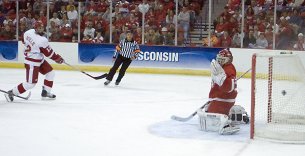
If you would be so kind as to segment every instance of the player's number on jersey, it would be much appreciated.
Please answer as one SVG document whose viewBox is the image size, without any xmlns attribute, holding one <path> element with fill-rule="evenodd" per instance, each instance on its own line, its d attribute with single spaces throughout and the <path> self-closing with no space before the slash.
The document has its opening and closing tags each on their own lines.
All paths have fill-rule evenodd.
<svg viewBox="0 0 305 156">
<path fill-rule="evenodd" d="M 30 45 L 27 45 L 25 51 L 25 53 L 27 53 L 31 51 L 31 49 Z"/>
</svg>

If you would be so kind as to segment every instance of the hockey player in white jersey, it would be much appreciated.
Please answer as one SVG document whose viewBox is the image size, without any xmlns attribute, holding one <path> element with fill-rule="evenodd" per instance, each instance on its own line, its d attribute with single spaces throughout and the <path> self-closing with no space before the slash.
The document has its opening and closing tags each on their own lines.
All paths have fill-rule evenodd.
<svg viewBox="0 0 305 156">
<path fill-rule="evenodd" d="M 55 99 L 56 95 L 52 94 L 51 91 L 55 74 L 52 67 L 43 57 L 47 57 L 55 61 L 56 63 L 61 64 L 65 61 L 59 54 L 56 54 L 50 46 L 47 38 L 43 36 L 44 30 L 44 26 L 41 21 L 37 21 L 34 26 L 34 29 L 31 29 L 25 32 L 23 36 L 23 42 L 25 47 L 24 51 L 25 61 L 24 61 L 26 72 L 26 81 L 18 85 L 11 90 L 9 90 L 5 96 L 7 101 L 11 102 L 14 100 L 14 96 L 21 94 L 33 88 L 37 84 L 38 80 L 39 73 L 45 75 L 44 84 L 42 88 L 42 94 L 41 92 L 42 99 Z"/>
</svg>

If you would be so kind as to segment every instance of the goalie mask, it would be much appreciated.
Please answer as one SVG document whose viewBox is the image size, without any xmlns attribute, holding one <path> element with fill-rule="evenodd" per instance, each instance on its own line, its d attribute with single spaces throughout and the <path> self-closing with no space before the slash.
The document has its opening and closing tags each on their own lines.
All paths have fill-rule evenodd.
<svg viewBox="0 0 305 156">
<path fill-rule="evenodd" d="M 229 49 L 224 49 L 222 50 L 217 54 L 216 59 L 218 63 L 222 66 L 226 64 L 231 63 L 233 61 L 233 57 L 232 54 Z"/>
<path fill-rule="evenodd" d="M 248 114 L 247 113 L 243 107 L 238 105 L 234 105 L 230 110 L 229 115 L 230 120 L 233 122 L 230 122 L 234 125 L 244 124 L 248 124 L 250 119 L 249 118 Z"/>
</svg>

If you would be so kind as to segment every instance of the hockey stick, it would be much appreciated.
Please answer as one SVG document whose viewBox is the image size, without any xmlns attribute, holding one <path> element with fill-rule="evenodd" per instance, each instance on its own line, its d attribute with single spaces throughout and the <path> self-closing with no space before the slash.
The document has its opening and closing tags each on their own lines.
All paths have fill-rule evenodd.
<svg viewBox="0 0 305 156">
<path fill-rule="evenodd" d="M 106 77 L 107 77 L 108 74 L 106 73 L 102 75 L 98 76 L 95 77 L 81 70 L 81 69 L 71 65 L 64 61 L 63 63 L 67 65 L 77 71 L 79 71 L 84 74 L 96 80 L 102 79 Z"/>
<path fill-rule="evenodd" d="M 201 109 L 202 109 L 207 105 L 208 105 L 210 101 L 207 101 L 204 105 L 199 108 L 194 112 L 190 115 L 187 117 L 181 117 L 173 115 L 171 117 L 172 120 L 180 121 L 181 122 L 185 122 L 191 119 L 197 114 L 197 110 Z M 240 79 L 241 78 L 251 70 L 251 68 L 249 69 L 244 73 L 236 79 L 236 81 Z"/>
<path fill-rule="evenodd" d="M 25 97 L 17 95 L 14 95 L 14 96 L 22 99 L 27 100 L 30 98 L 31 94 L 31 92 L 29 92 L 29 94 Z M 0 89 L 0 93 L 1 92 L 8 94 L 8 92 Z"/>
</svg>

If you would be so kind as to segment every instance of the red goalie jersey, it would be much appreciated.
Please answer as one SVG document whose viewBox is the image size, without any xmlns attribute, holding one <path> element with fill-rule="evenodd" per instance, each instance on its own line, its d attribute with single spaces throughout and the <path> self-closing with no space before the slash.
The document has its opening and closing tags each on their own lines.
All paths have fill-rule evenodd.
<svg viewBox="0 0 305 156">
<path fill-rule="evenodd" d="M 221 83 L 215 83 L 213 80 L 209 95 L 209 99 L 210 103 L 208 108 L 208 112 L 215 113 L 225 114 L 228 115 L 231 108 L 234 105 L 237 94 L 236 87 L 237 87 L 236 80 L 236 70 L 233 64 L 232 63 L 233 57 L 230 51 L 226 49 L 221 51 L 220 51 L 216 58 L 218 63 L 219 63 L 221 70 L 223 73 L 220 79 L 221 79 Z M 213 78 L 213 73 L 212 76 Z"/>
</svg>

